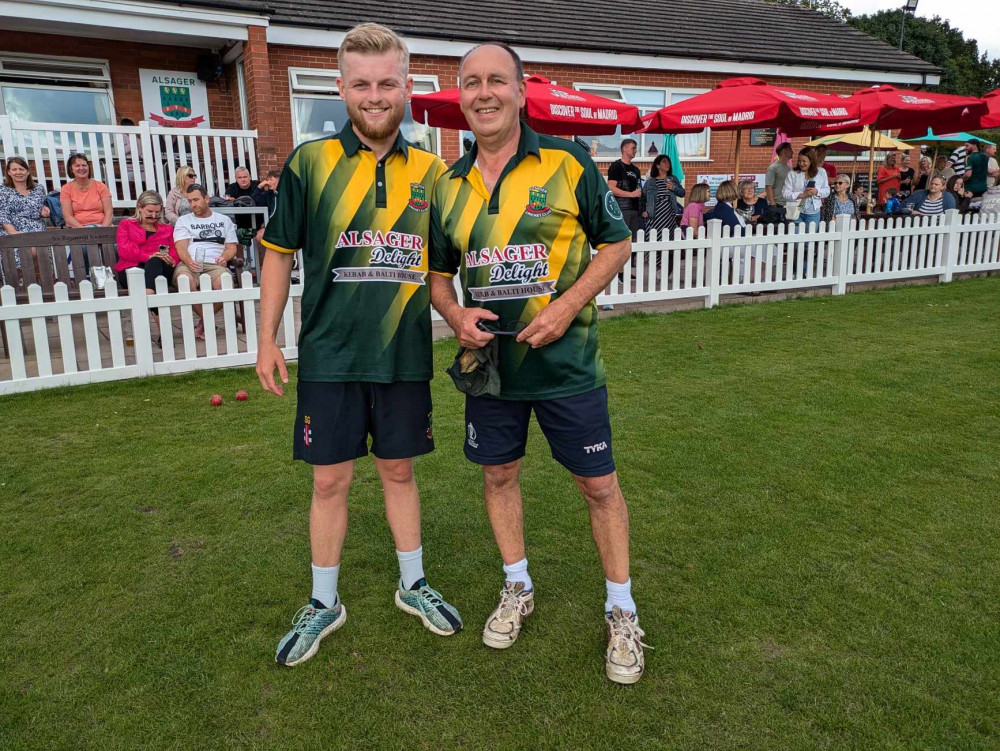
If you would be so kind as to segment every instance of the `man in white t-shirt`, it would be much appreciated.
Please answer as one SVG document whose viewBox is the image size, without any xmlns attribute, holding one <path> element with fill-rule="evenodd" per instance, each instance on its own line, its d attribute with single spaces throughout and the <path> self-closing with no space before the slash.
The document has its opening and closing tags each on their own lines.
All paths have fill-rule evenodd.
<svg viewBox="0 0 1000 751">
<path fill-rule="evenodd" d="M 192 291 L 199 288 L 199 276 L 203 274 L 210 275 L 213 289 L 222 289 L 222 278 L 230 273 L 227 264 L 236 255 L 238 247 L 235 223 L 227 216 L 211 210 L 204 187 L 193 183 L 185 192 L 192 211 L 179 217 L 174 227 L 173 239 L 180 261 L 174 272 L 175 286 L 182 275 L 188 277 Z M 196 337 L 200 339 L 204 337 L 204 322 L 200 320 L 195 331 Z M 215 304 L 215 311 L 221 310 L 221 304 Z"/>
</svg>

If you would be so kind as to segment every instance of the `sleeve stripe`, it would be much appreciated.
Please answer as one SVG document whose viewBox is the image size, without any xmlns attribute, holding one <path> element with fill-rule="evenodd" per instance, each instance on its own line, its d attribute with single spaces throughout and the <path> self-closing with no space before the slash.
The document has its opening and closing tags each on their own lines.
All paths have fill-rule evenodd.
<svg viewBox="0 0 1000 751">
<path fill-rule="evenodd" d="M 448 278 L 453 278 L 456 274 L 444 272 L 442 271 L 430 270 L 430 273 L 433 274 Z"/>
<path fill-rule="evenodd" d="M 288 254 L 293 254 L 297 252 L 297 249 L 290 249 L 279 246 L 262 239 L 260 242 L 265 247 L 269 249 L 274 250 L 281 253 Z"/>
</svg>

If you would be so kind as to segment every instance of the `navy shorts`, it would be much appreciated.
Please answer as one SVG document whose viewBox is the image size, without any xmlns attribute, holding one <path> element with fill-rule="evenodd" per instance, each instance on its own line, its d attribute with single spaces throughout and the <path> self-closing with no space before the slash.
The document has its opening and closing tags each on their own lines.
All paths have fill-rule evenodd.
<svg viewBox="0 0 1000 751">
<path fill-rule="evenodd" d="M 368 455 L 368 436 L 372 437 L 371 452 L 382 459 L 404 459 L 426 454 L 433 450 L 431 393 L 429 382 L 397 382 L 386 384 L 362 382 L 312 382 L 299 380 L 298 385 L 298 398 L 293 457 L 314 465 L 336 464 Z"/>
<path fill-rule="evenodd" d="M 525 455 L 530 417 L 532 410 L 549 444 L 553 458 L 573 474 L 582 477 L 599 477 L 615 472 L 606 386 L 585 393 L 558 399 L 527 401 L 515 401 L 484 397 L 466 396 L 465 421 L 466 425 L 465 454 L 470 461 L 482 465 L 497 465 L 519 460 Z"/>
</svg>

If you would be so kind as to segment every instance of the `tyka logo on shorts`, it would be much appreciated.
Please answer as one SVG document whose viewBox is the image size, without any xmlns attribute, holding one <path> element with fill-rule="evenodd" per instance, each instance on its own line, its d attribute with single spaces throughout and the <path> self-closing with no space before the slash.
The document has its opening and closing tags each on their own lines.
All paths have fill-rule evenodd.
<svg viewBox="0 0 1000 751">
<path fill-rule="evenodd" d="M 478 443 L 476 442 L 477 434 L 476 430 L 470 421 L 467 426 L 467 433 L 468 437 L 467 442 L 472 448 L 478 448 Z"/>
<path fill-rule="evenodd" d="M 307 414 L 304 418 L 304 424 L 303 441 L 305 446 L 308 447 L 311 445 L 311 418 Z"/>
<path fill-rule="evenodd" d="M 605 441 L 600 442 L 600 443 L 583 447 L 586 454 L 590 454 L 599 452 L 607 449 L 609 444 Z"/>
</svg>

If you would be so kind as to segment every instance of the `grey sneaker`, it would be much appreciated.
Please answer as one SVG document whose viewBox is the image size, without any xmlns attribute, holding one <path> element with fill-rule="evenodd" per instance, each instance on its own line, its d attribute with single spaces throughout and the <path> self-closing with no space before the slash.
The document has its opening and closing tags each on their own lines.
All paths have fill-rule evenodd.
<svg viewBox="0 0 1000 751">
<path fill-rule="evenodd" d="M 611 681 L 621 684 L 632 684 L 638 682 L 644 671 L 644 663 L 643 648 L 653 649 L 642 642 L 640 638 L 645 635 L 643 630 L 639 628 L 637 615 L 630 612 L 623 612 L 618 606 L 614 606 L 611 612 L 606 614 L 606 618 L 609 634 L 609 639 L 606 655 L 606 675 Z"/>
<path fill-rule="evenodd" d="M 279 665 L 294 666 L 311 658 L 316 652 L 322 639 L 340 627 L 346 620 L 346 609 L 338 598 L 336 604 L 330 608 L 319 608 L 315 600 L 299 609 L 292 620 L 293 628 L 279 643 L 275 659 Z"/>
<path fill-rule="evenodd" d="M 437 591 L 427 586 L 426 581 L 422 578 L 409 590 L 403 590 L 401 581 L 395 595 L 395 602 L 397 607 L 407 613 L 419 617 L 426 628 L 437 635 L 450 636 L 461 630 L 463 625 L 458 611 L 451 605 L 445 601 Z"/>
<path fill-rule="evenodd" d="M 503 649 L 510 647 L 518 637 L 524 620 L 533 612 L 534 607 L 533 590 L 524 591 L 524 582 L 504 582 L 499 605 L 489 618 L 483 632 L 483 643 L 490 648 Z"/>
</svg>

